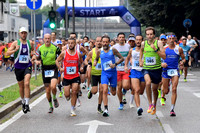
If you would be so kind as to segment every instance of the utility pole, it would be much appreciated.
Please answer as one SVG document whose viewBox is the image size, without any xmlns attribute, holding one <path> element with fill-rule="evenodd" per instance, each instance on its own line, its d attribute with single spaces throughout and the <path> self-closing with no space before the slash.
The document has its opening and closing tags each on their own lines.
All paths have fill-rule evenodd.
<svg viewBox="0 0 200 133">
<path fill-rule="evenodd" d="M 65 0 L 65 36 L 68 37 L 69 36 L 68 29 L 69 24 L 68 11 L 68 0 Z"/>
<path fill-rule="evenodd" d="M 85 37 L 87 34 L 87 27 L 86 20 L 86 16 L 85 18 L 85 32 L 84 30 Z M 86 6 L 86 0 L 85 1 L 85 8 Z"/>
<path fill-rule="evenodd" d="M 74 6 L 74 0 L 72 0 L 72 14 L 73 26 L 73 32 L 75 32 L 75 6 L 74 8 L 75 4 Z"/>
<path fill-rule="evenodd" d="M 91 16 L 89 19 L 89 27 L 90 37 L 91 39 Z M 89 7 L 91 7 L 91 0 L 89 0 Z"/>
</svg>

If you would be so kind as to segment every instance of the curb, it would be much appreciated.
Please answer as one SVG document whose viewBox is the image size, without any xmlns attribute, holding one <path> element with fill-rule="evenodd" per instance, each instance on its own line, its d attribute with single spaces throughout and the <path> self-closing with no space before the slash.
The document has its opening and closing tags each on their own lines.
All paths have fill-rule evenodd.
<svg viewBox="0 0 200 133">
<path fill-rule="evenodd" d="M 0 109 L 0 119 L 1 119 L 15 109 L 19 106 L 21 105 L 21 98 L 20 97 L 14 101 L 11 102 L 5 105 L 1 108 Z M 44 90 L 44 85 L 42 85 L 36 88 L 31 92 L 30 97 L 31 98 L 38 94 Z"/>
</svg>

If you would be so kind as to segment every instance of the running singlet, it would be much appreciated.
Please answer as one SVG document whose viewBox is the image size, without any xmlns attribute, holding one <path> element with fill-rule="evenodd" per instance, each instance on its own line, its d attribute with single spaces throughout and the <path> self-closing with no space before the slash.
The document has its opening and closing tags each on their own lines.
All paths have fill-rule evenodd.
<svg viewBox="0 0 200 133">
<path fill-rule="evenodd" d="M 151 49 L 151 47 L 148 43 L 146 39 L 143 53 L 144 59 L 143 69 L 149 70 L 153 70 L 161 68 L 161 59 L 157 52 L 156 53 L 152 47 Z M 157 44 L 158 40 L 155 40 L 154 45 L 157 50 L 158 48 Z"/>
<path fill-rule="evenodd" d="M 98 65 L 94 66 L 94 60 L 96 59 L 96 55 L 95 48 L 93 48 L 92 51 L 93 55 L 92 53 L 92 66 L 91 75 L 101 75 L 101 69 L 102 71 L 101 64 L 101 59 L 99 59 L 97 64 Z"/>
<path fill-rule="evenodd" d="M 0 46 L 0 59 L 1 61 L 3 56 L 2 52 L 5 47 L 4 46 Z"/>
<path fill-rule="evenodd" d="M 55 62 L 57 55 L 59 55 L 61 53 L 60 49 L 56 47 L 56 46 L 52 44 L 48 47 L 45 46 L 45 44 L 41 46 L 40 46 L 37 51 L 37 55 L 40 55 L 42 61 L 42 65 L 44 66 L 53 65 L 57 64 Z"/>
<path fill-rule="evenodd" d="M 138 71 L 142 71 L 143 68 L 139 66 L 139 61 L 140 51 L 136 51 L 135 48 L 133 48 L 132 53 L 132 69 L 134 69 Z"/>
<path fill-rule="evenodd" d="M 103 49 L 104 48 L 101 48 L 101 52 L 100 55 L 101 61 L 102 71 L 109 72 L 115 72 L 116 71 L 116 67 L 112 69 L 110 66 L 110 64 L 114 64 L 115 62 L 115 57 L 113 53 L 112 47 L 110 47 L 110 49 L 106 54 Z"/>
<path fill-rule="evenodd" d="M 183 52 L 186 60 L 189 60 L 188 56 L 189 57 L 188 53 L 190 50 L 190 46 L 186 45 L 187 46 L 183 46 L 183 44 L 181 45 L 182 44 L 178 45 L 183 49 Z M 180 58 L 181 60 L 181 57 Z"/>
<path fill-rule="evenodd" d="M 164 62 L 167 63 L 167 67 L 162 69 L 165 71 L 167 71 L 167 72 L 169 76 L 173 76 L 178 75 L 178 64 L 180 56 L 179 53 L 179 46 L 175 46 L 175 47 L 174 49 L 170 49 L 168 46 L 165 51 L 166 55 L 166 60 L 165 58 Z M 170 75 L 173 74 L 175 75 Z"/>
<path fill-rule="evenodd" d="M 19 41 L 21 40 L 17 40 L 18 42 L 17 46 L 18 45 L 20 46 L 19 50 L 14 53 L 14 59 L 15 59 L 14 61 L 15 65 L 14 63 L 15 68 L 20 69 L 26 69 L 28 67 L 32 66 L 31 59 L 31 55 L 30 57 L 31 53 L 31 46 L 29 40 L 27 40 L 27 44 L 23 44 Z"/>
<path fill-rule="evenodd" d="M 118 50 L 119 53 L 124 57 L 124 61 L 119 64 L 118 64 L 116 68 L 117 68 L 117 71 L 124 71 L 125 61 L 130 49 L 130 45 L 126 43 L 127 44 L 125 44 L 122 46 L 119 44 L 114 45 L 113 47 Z M 119 59 L 119 58 L 115 56 L 116 63 Z M 129 69 L 129 66 L 128 67 Z"/>
<path fill-rule="evenodd" d="M 8 48 L 6 46 L 4 49 L 4 58 L 9 58 L 11 56 L 5 56 L 5 54 L 8 50 Z"/>
<path fill-rule="evenodd" d="M 67 79 L 73 79 L 77 77 L 79 77 L 79 72 L 78 68 L 80 67 L 78 67 L 79 61 L 79 57 L 78 50 L 77 52 L 76 50 L 74 55 L 70 55 L 67 49 L 65 55 L 63 62 L 64 72 L 64 78 Z"/>
</svg>

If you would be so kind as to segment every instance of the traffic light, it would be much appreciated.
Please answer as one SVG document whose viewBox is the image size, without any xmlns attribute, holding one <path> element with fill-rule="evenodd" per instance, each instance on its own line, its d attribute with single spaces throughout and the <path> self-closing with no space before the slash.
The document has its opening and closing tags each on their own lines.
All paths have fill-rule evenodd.
<svg viewBox="0 0 200 133">
<path fill-rule="evenodd" d="M 50 23 L 49 24 L 49 28 L 53 30 L 56 28 L 56 11 L 52 10 L 50 11 L 49 12 L 49 19 Z"/>
</svg>

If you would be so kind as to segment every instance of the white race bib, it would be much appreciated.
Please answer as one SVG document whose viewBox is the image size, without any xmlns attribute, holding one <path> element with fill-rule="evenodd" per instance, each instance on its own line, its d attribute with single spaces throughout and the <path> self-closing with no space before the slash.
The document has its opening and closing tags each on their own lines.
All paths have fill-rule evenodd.
<svg viewBox="0 0 200 133">
<path fill-rule="evenodd" d="M 170 76 L 178 76 L 178 72 L 177 69 L 170 69 L 168 70 L 167 71 L 167 75 Z"/>
<path fill-rule="evenodd" d="M 70 74 L 75 74 L 76 72 L 76 67 L 66 67 L 67 72 L 65 73 Z"/>
<path fill-rule="evenodd" d="M 19 58 L 19 63 L 29 63 L 29 59 L 28 55 L 20 55 Z"/>
<path fill-rule="evenodd" d="M 156 58 L 154 57 L 146 57 L 146 65 L 155 65 L 156 63 Z"/>
<path fill-rule="evenodd" d="M 100 62 L 99 64 L 98 62 L 95 68 L 97 70 L 102 70 Z"/>
<path fill-rule="evenodd" d="M 117 65 L 117 69 L 124 69 L 125 63 L 125 61 L 121 62 L 121 63 Z"/>
<path fill-rule="evenodd" d="M 47 70 L 43 71 L 45 72 L 45 77 L 53 77 L 54 75 L 54 70 Z"/>
<path fill-rule="evenodd" d="M 105 71 L 111 69 L 110 64 L 112 64 L 112 63 L 111 59 L 110 61 L 105 62 L 103 65 Z"/>
<path fill-rule="evenodd" d="M 139 65 L 139 61 L 137 61 L 135 60 L 133 65 L 135 66 L 133 67 L 141 67 Z"/>
</svg>

